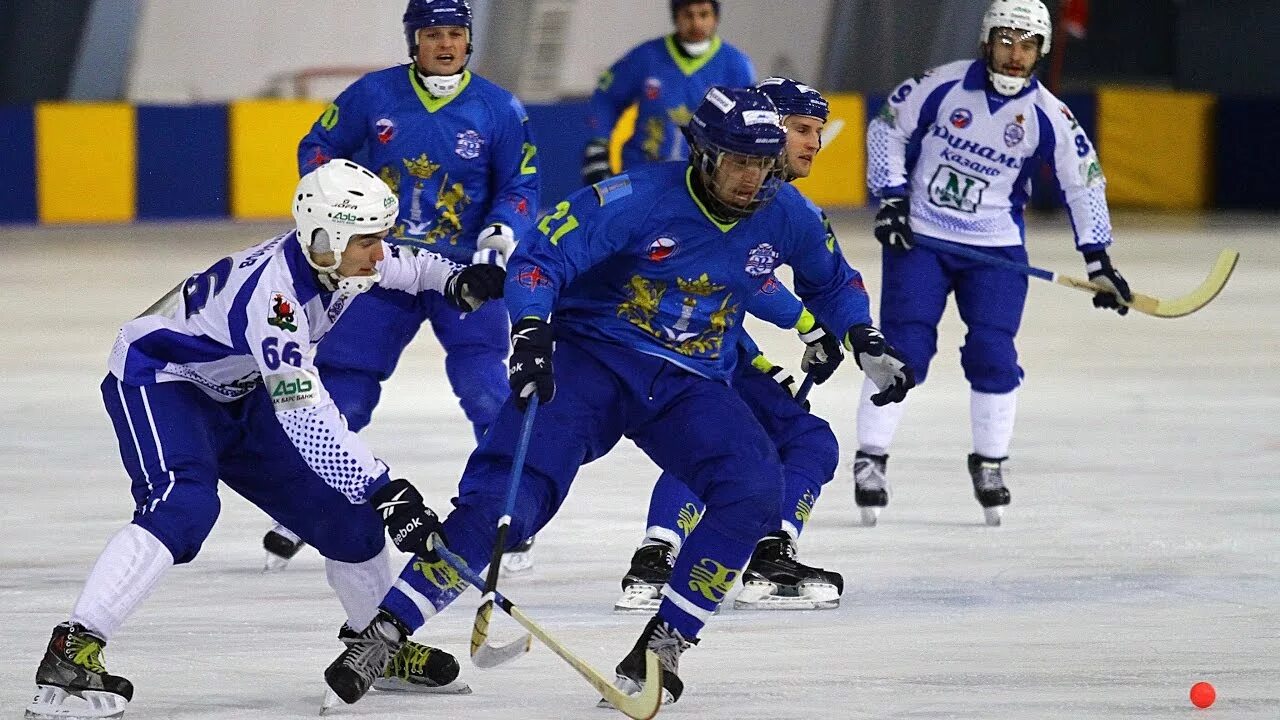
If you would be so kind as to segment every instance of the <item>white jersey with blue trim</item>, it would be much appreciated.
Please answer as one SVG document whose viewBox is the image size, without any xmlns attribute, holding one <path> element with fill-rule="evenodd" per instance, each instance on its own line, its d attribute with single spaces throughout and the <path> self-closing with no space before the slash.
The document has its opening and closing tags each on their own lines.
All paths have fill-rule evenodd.
<svg viewBox="0 0 1280 720">
<path fill-rule="evenodd" d="M 354 503 L 364 502 L 368 484 L 385 477 L 388 469 L 348 427 L 322 384 L 313 361 L 315 347 L 356 297 L 356 293 L 323 289 L 293 230 L 220 260 L 204 272 L 194 275 L 120 330 L 109 360 L 109 371 L 125 383 L 141 386 L 167 382 L 193 383 L 217 402 L 239 401 L 264 384 L 282 427 L 311 468 Z M 457 265 L 433 253 L 392 253 L 384 246 L 385 259 L 377 264 L 383 286 L 407 292 L 442 291 Z"/>
<path fill-rule="evenodd" d="M 1075 233 L 1077 247 L 1110 245 L 1111 225 L 1105 194 L 1105 182 L 1094 148 L 1068 107 L 1034 79 L 1017 96 L 1004 97 L 987 88 L 987 65 L 981 60 L 950 62 L 898 86 L 867 130 L 868 184 L 879 198 L 909 195 L 912 231 L 929 236 L 976 246 L 1014 246 L 1025 242 L 1023 210 L 1029 198 L 1032 176 L 1042 160 L 1050 163 L 1056 173 Z"/>
</svg>

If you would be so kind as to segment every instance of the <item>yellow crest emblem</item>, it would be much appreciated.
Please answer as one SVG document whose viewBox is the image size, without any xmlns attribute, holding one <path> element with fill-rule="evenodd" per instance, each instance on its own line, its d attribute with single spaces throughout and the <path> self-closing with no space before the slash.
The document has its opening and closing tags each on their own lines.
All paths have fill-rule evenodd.
<svg viewBox="0 0 1280 720">
<path fill-rule="evenodd" d="M 689 589 L 699 592 L 707 599 L 717 603 L 721 602 L 734 583 L 740 571 L 730 569 L 709 558 L 702 558 L 690 572 Z"/>
</svg>

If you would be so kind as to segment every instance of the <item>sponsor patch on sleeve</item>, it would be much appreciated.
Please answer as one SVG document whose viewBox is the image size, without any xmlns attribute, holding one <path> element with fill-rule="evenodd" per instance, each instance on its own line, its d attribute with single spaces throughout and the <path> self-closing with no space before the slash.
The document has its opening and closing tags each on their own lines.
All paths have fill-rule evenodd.
<svg viewBox="0 0 1280 720">
<path fill-rule="evenodd" d="M 287 373 L 273 374 L 264 378 L 264 384 L 269 393 L 276 412 L 299 409 L 315 405 L 319 400 L 319 379 L 313 374 L 306 371 L 295 371 Z"/>
</svg>

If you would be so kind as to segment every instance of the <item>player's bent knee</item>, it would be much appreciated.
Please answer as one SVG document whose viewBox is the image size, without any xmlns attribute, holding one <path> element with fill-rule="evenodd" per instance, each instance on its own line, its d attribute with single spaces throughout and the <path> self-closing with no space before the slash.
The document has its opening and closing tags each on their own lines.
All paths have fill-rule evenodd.
<svg viewBox="0 0 1280 720">
<path fill-rule="evenodd" d="M 195 559 L 218 517 L 220 510 L 220 503 L 215 492 L 202 490 L 174 493 L 167 499 L 159 499 L 147 504 L 144 510 L 136 515 L 133 522 L 153 535 L 168 549 L 176 564 L 188 563 Z"/>
<path fill-rule="evenodd" d="M 1017 362 L 1017 355 L 1012 336 L 1002 331 L 978 329 L 970 332 L 961 351 L 961 364 L 967 379 L 973 389 L 981 392 L 997 394 L 1011 392 L 1020 385 L 1023 373 Z"/>
<path fill-rule="evenodd" d="M 311 528 L 309 532 L 294 529 L 303 539 L 312 544 L 323 557 L 347 563 L 357 563 L 364 562 L 378 555 L 385 548 L 386 540 L 383 525 L 370 505 L 351 505 L 349 512 L 335 516 L 331 515 Z"/>
<path fill-rule="evenodd" d="M 820 479 L 821 484 L 825 484 L 833 478 L 837 469 L 839 458 L 839 450 L 837 438 L 827 422 L 811 415 L 804 420 L 812 419 L 816 421 L 805 431 L 778 449 L 786 471 L 799 473 L 809 477 Z"/>
</svg>

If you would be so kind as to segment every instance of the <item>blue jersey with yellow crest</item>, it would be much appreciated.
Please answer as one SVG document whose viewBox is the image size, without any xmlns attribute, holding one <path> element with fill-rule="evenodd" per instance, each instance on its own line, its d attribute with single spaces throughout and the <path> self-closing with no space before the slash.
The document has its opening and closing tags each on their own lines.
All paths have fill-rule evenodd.
<svg viewBox="0 0 1280 720">
<path fill-rule="evenodd" d="M 755 71 L 746 53 L 714 36 L 710 49 L 698 57 L 689 57 L 681 49 L 672 35 L 648 41 L 634 48 L 602 74 L 591 99 L 588 122 L 591 139 L 608 139 L 621 113 L 631 104 L 639 104 L 634 134 L 622 147 L 622 166 L 628 170 L 645 163 L 686 159 L 689 150 L 680 130 L 685 125 L 709 88 L 713 86 L 748 87 L 755 83 Z"/>
<path fill-rule="evenodd" d="M 792 266 L 796 292 L 815 316 L 840 333 L 854 324 L 870 324 L 869 303 L 861 277 L 829 243 L 820 210 L 790 185 L 784 185 L 775 199 L 751 216 L 726 225 L 711 218 L 693 194 L 687 163 L 674 162 L 649 165 L 575 192 L 542 219 L 511 259 L 505 298 L 512 320 L 528 317 L 551 318 L 557 337 L 571 337 L 622 345 L 664 359 L 705 377 L 727 381 L 736 362 L 744 314 L 763 284 L 781 263 Z"/>
<path fill-rule="evenodd" d="M 302 175 L 334 157 L 357 159 L 379 175 L 398 196 L 401 212 L 390 239 L 405 238 L 432 245 L 431 249 L 460 262 L 470 263 L 480 229 L 496 221 L 510 226 L 518 240 L 529 230 L 537 211 L 536 147 L 524 108 L 510 92 L 466 70 L 456 94 L 445 98 L 433 98 L 423 87 L 411 65 L 402 65 L 366 74 L 343 91 L 317 121 L 298 147 L 298 166 Z"/>
</svg>

